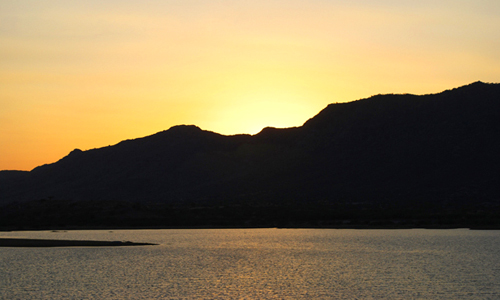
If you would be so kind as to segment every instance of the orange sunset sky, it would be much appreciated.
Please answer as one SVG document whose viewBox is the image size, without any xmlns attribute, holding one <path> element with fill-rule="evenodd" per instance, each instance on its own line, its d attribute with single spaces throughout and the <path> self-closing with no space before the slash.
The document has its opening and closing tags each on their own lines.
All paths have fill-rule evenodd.
<svg viewBox="0 0 500 300">
<path fill-rule="evenodd" d="M 256 133 L 266 126 L 283 127 L 300 126 L 329 103 L 350 101 L 381 93 L 434 93 L 476 81 L 500 82 L 500 0 L 287 0 L 162 0 L 88 0 L 82 1 L 60 0 L 1 0 L 0 5 L 0 169 L 30 170 L 39 165 L 56 161 L 75 148 L 85 150 L 114 144 L 122 140 L 146 136 L 179 124 L 195 124 L 203 129 L 225 134 Z"/>
</svg>

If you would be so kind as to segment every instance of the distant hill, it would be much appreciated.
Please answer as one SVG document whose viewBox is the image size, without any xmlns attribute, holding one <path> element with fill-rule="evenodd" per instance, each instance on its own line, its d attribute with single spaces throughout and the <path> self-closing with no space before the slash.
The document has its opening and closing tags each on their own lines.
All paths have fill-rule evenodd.
<svg viewBox="0 0 500 300">
<path fill-rule="evenodd" d="M 56 163 L 40 166 L 29 172 L 0 171 L 0 227 L 102 226 L 106 227 L 189 226 L 318 226 L 322 227 L 419 226 L 434 227 L 459 226 L 500 227 L 500 84 L 476 83 L 431 95 L 378 95 L 349 103 L 331 104 L 300 127 L 282 129 L 266 128 L 256 135 L 226 136 L 203 130 L 195 126 L 177 126 L 144 138 L 124 141 L 112 146 L 84 151 L 76 149 Z"/>
</svg>

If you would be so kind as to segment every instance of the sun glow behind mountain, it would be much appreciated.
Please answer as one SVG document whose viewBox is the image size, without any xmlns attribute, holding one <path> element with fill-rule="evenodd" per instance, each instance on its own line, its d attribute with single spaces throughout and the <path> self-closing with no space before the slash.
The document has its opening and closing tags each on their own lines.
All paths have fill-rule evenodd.
<svg viewBox="0 0 500 300">
<path fill-rule="evenodd" d="M 350 101 L 380 93 L 433 93 L 479 80 L 490 82 L 500 82 L 500 2 L 493 0 L 435 1 L 345 0 L 197 1 L 39 1 L 21 0 L 0 2 L 0 169 L 30 169 L 38 165 L 55 161 L 75 148 L 88 149 L 116 143 L 122 140 L 148 135 L 179 124 L 194 124 L 204 129 L 226 134 L 256 133 L 266 126 L 284 127 L 299 126 L 330 103 Z"/>
</svg>

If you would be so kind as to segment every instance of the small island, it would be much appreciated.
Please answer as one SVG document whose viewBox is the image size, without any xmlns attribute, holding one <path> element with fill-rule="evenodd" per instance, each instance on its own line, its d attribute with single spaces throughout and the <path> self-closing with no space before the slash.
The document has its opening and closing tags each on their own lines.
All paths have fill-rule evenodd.
<svg viewBox="0 0 500 300">
<path fill-rule="evenodd" d="M 158 244 L 146 243 L 136 243 L 128 241 L 124 242 L 120 241 L 103 241 L 81 240 L 61 240 L 39 239 L 10 238 L 0 238 L 0 247 L 105 247 L 128 246 L 145 246 L 156 245 Z"/>
</svg>

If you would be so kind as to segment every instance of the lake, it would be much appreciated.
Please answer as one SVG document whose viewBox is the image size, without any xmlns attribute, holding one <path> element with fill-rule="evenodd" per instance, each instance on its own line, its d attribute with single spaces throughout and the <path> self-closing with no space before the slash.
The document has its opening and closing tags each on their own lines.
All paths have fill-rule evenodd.
<svg viewBox="0 0 500 300">
<path fill-rule="evenodd" d="M 0 248 L 0 299 L 500 299 L 500 231 L 473 231 L 465 229 L 445 230 L 373 230 L 321 229 L 188 229 L 184 230 L 96 230 L 82 231 L 0 232 L 0 237 L 126 241 L 155 243 L 159 246 L 48 248 Z"/>
</svg>

